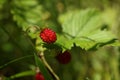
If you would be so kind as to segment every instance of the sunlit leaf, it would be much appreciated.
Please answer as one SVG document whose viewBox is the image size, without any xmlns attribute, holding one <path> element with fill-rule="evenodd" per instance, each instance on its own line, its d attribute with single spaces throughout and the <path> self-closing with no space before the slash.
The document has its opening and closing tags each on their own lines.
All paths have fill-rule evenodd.
<svg viewBox="0 0 120 80">
<path fill-rule="evenodd" d="M 100 44 L 104 44 L 112 40 L 116 39 L 116 37 L 109 31 L 103 29 L 102 31 L 102 26 L 106 25 L 105 24 L 102 19 L 102 17 L 101 13 L 94 9 L 86 9 L 88 10 L 74 11 L 74 12 L 72 11 L 68 13 L 67 13 L 60 18 L 60 22 L 62 23 L 63 31 L 64 35 L 66 36 L 66 40 L 64 40 L 63 45 L 61 42 L 61 44 L 70 49 L 70 46 L 71 48 L 73 43 L 74 43 L 78 46 L 87 50 L 98 44 L 98 48 Z M 69 46 L 65 46 L 67 45 L 69 44 Z"/>
</svg>

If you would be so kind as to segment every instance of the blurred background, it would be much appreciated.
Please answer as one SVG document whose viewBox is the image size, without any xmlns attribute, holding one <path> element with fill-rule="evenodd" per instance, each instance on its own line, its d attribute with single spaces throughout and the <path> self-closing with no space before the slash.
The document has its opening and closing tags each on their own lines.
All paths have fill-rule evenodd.
<svg viewBox="0 0 120 80">
<path fill-rule="evenodd" d="M 108 29 L 110 29 L 118 38 L 120 41 L 120 0 L 0 0 L 0 52 L 0 65 L 2 65 L 8 62 L 17 58 L 29 55 L 33 55 L 33 51 L 32 46 L 31 44 L 23 33 L 29 26 L 34 26 L 36 25 L 41 27 L 45 25 L 49 26 L 53 29 L 59 34 L 63 33 L 62 32 L 62 28 L 60 23 L 58 19 L 60 15 L 68 11 L 75 10 L 83 10 L 89 8 L 94 8 L 106 14 L 105 19 L 107 19 L 108 23 Z M 86 51 L 80 49 L 82 48 L 76 46 L 71 48 L 72 59 L 70 63 L 66 65 L 62 65 L 57 63 L 54 58 L 47 56 L 46 57 L 51 66 L 58 75 L 59 76 L 61 80 L 120 80 L 120 47 L 102 47 L 97 50 L 93 51 Z M 32 69 L 32 66 L 36 65 L 35 64 L 34 59 L 33 57 L 29 57 L 13 63 L 1 69 L 0 70 L 0 76 L 4 76 L 8 77 L 14 74 L 24 71 Z M 34 76 L 30 76 L 26 77 L 22 77 L 14 80 L 34 80 Z M 35 43 L 34 35 L 32 39 L 31 37 L 32 42 Z M 110 22 L 109 19 L 113 19 Z"/>
</svg>

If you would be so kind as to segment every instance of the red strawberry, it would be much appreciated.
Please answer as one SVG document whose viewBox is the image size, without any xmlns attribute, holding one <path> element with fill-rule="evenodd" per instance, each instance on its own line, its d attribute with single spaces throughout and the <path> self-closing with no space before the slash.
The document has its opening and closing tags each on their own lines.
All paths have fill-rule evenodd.
<svg viewBox="0 0 120 80">
<path fill-rule="evenodd" d="M 45 80 L 43 75 L 39 72 L 39 74 L 38 72 L 35 76 L 35 80 Z"/>
<path fill-rule="evenodd" d="M 44 28 L 40 33 L 40 37 L 44 42 L 49 43 L 54 43 L 57 39 L 56 33 L 51 29 L 47 28 Z"/>
<path fill-rule="evenodd" d="M 71 58 L 71 54 L 67 51 L 63 52 L 65 53 L 60 53 L 56 56 L 56 60 L 57 59 L 59 63 L 64 64 L 66 64 L 70 62 Z"/>
</svg>

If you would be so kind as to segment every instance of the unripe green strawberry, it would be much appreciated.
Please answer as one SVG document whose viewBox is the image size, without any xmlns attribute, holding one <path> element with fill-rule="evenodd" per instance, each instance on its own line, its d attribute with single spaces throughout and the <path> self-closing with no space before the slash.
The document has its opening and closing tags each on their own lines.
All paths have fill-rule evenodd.
<svg viewBox="0 0 120 80">
<path fill-rule="evenodd" d="M 40 37 L 44 42 L 49 43 L 54 43 L 57 39 L 56 33 L 51 29 L 49 28 L 44 28 L 40 33 Z"/>
<path fill-rule="evenodd" d="M 39 74 L 38 72 L 35 76 L 35 80 L 45 80 L 43 75 L 39 72 Z"/>
<path fill-rule="evenodd" d="M 57 59 L 59 63 L 64 64 L 65 64 L 69 63 L 71 59 L 71 55 L 70 52 L 66 51 L 62 53 L 60 53 L 56 56 L 56 60 Z"/>
</svg>

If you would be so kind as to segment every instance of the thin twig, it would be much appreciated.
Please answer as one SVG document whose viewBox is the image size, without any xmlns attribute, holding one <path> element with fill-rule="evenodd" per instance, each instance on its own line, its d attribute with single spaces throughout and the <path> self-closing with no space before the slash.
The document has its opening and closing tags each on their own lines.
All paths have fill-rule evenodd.
<svg viewBox="0 0 120 80">
<path fill-rule="evenodd" d="M 21 60 L 31 57 L 33 57 L 33 55 L 27 55 L 29 56 L 25 56 L 12 60 L 11 61 L 0 66 L 0 70 L 1 69 L 5 67 L 8 66 L 8 65 Z"/>
<path fill-rule="evenodd" d="M 49 71 L 51 75 L 52 75 L 55 80 L 60 80 L 60 79 L 53 70 L 47 62 L 44 56 L 44 53 L 42 52 L 39 54 L 40 58 L 46 67 Z"/>
</svg>

